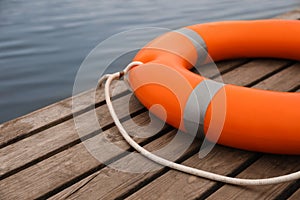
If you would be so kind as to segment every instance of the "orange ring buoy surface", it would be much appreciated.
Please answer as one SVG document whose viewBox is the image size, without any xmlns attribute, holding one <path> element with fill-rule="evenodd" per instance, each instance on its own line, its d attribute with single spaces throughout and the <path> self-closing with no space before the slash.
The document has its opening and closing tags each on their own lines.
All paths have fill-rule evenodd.
<svg viewBox="0 0 300 200">
<path fill-rule="evenodd" d="M 239 58 L 262 57 L 291 59 L 300 61 L 300 21 L 292 20 L 261 20 L 257 21 L 233 21 L 202 24 L 190 26 L 167 33 L 153 40 L 138 52 L 134 60 L 145 63 L 130 70 L 129 77 L 129 83 L 138 98 L 148 109 L 157 104 L 162 106 L 165 110 L 167 123 L 184 131 L 189 132 L 197 127 L 197 132 L 206 134 L 208 130 L 217 131 L 215 124 L 222 123 L 221 135 L 217 138 L 212 135 L 207 135 L 209 140 L 228 146 L 247 150 L 283 154 L 300 154 L 300 93 L 289 93 L 270 91 L 266 91 L 216 82 L 189 71 L 193 66 L 209 62 L 207 52 L 214 61 Z M 164 112 L 156 107 L 151 111 L 160 118 L 164 118 Z"/>
</svg>

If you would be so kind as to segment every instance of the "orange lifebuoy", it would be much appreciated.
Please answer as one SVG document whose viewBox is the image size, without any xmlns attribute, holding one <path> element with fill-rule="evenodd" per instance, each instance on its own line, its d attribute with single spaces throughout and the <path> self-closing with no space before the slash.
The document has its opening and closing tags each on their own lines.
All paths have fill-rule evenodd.
<svg viewBox="0 0 300 200">
<path fill-rule="evenodd" d="M 153 40 L 138 52 L 134 60 L 145 63 L 130 70 L 128 80 L 138 99 L 148 108 L 158 104 L 164 108 L 167 115 L 166 121 L 173 126 L 187 132 L 196 127 L 205 134 L 209 128 L 214 129 L 211 123 L 214 117 L 216 123 L 223 121 L 221 133 L 216 143 L 237 148 L 254 151 L 283 154 L 300 154 L 300 94 L 258 90 L 213 81 L 194 73 L 189 70 L 194 66 L 209 61 L 206 50 L 214 61 L 239 58 L 259 57 L 282 58 L 287 59 L 300 60 L 300 21 L 292 20 L 260 20 L 256 21 L 233 21 L 202 24 L 190 26 L 167 33 Z M 163 118 L 163 113 L 161 109 L 153 109 L 152 112 L 159 117 Z M 217 105 L 213 112 L 212 104 Z M 210 140 L 217 140 L 212 136 Z"/>
</svg>

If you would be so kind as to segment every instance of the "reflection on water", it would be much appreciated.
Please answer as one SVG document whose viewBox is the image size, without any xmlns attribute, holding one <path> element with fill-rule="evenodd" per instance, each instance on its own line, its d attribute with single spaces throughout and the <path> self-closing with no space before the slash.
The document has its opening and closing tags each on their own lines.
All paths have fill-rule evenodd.
<svg viewBox="0 0 300 200">
<path fill-rule="evenodd" d="M 249 19 L 268 18 L 290 10 L 299 5 L 297 0 L 245 0 L 241 1 L 235 0 L 205 0 L 175 1 L 168 0 L 162 1 L 152 0 L 136 0 L 122 1 L 118 0 L 106 1 L 87 0 L 89 1 L 73 0 L 62 1 L 58 0 L 47 1 L 33 0 L 29 1 L 15 0 L 0 0 L 0 122 L 6 121 L 67 97 L 71 95 L 73 84 L 77 70 L 85 57 L 97 44 L 113 34 L 133 28 L 142 27 L 162 27 L 172 29 L 192 24 L 213 21 L 236 19 Z M 117 44 L 108 47 L 105 53 L 114 52 L 119 48 Z M 99 60 L 99 67 L 101 67 L 101 54 Z"/>
</svg>

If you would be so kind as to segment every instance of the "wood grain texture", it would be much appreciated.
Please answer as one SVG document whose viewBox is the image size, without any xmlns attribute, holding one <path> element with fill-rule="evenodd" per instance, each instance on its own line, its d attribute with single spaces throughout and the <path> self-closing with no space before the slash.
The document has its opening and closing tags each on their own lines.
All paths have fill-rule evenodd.
<svg viewBox="0 0 300 200">
<path fill-rule="evenodd" d="M 226 83 L 235 84 L 233 85 L 247 86 L 252 84 L 259 80 L 272 74 L 290 63 L 290 61 L 281 60 L 261 59 L 259 60 L 255 60 L 251 62 L 247 63 L 236 69 L 227 73 L 222 76 L 224 82 Z"/>
<path fill-rule="evenodd" d="M 46 129 L 59 123 L 65 120 L 72 118 L 72 112 L 78 112 L 87 108 L 91 106 L 91 98 L 93 101 L 95 94 L 95 90 L 90 90 L 73 97 L 77 99 L 76 102 L 78 102 L 74 110 L 72 110 L 72 101 L 72 97 L 66 99 L 38 110 L 0 125 L 0 146 L 3 146 L 8 143 L 12 140 L 19 138 L 26 137 L 26 135 L 31 135 L 41 130 Z M 127 90 L 127 87 L 123 84 L 114 84 L 119 86 L 114 89 L 116 95 L 121 93 Z M 104 94 L 101 90 L 96 93 L 96 103 L 104 102 Z"/>
<path fill-rule="evenodd" d="M 36 198 L 68 182 L 100 165 L 102 164 L 98 160 L 94 158 L 86 148 L 83 143 L 80 143 L 34 165 L 19 172 L 5 179 L 0 182 L 0 193 L 2 198 L 7 199 L 31 199 Z M 129 150 L 131 148 L 118 133 L 116 126 L 86 140 L 86 144 L 93 143 L 94 147 L 93 151 L 102 153 L 104 147 L 102 145 L 98 145 L 98 142 L 104 141 L 108 143 L 112 143 L 125 150 Z M 147 113 L 144 113 L 135 118 L 135 121 L 140 124 L 146 124 L 150 121 Z M 119 155 L 118 152 L 105 152 L 103 159 L 107 161 Z M 123 125 L 129 129 L 137 129 L 136 125 L 126 121 Z M 146 141 L 146 139 L 138 138 L 135 140 L 139 143 Z M 155 140 L 154 143 L 161 142 L 160 140 Z"/>
<path fill-rule="evenodd" d="M 262 88 L 265 90 L 272 90 L 276 89 L 276 91 L 289 91 L 300 85 L 300 64 L 298 63 L 297 63 L 272 76 L 269 78 L 262 81 L 253 87 L 256 88 Z M 290 78 L 292 77 L 296 77 L 296 79 L 294 78 Z M 297 78 L 298 76 L 298 80 Z"/>
<path fill-rule="evenodd" d="M 300 165 L 299 167 L 300 161 L 299 156 L 288 156 L 268 155 L 264 155 L 264 156 L 244 171 L 236 177 L 243 178 L 263 178 L 277 176 L 282 175 L 300 170 Z M 224 199 L 269 199 L 273 199 L 283 191 L 290 183 L 272 185 L 262 186 L 250 186 L 244 187 L 238 186 L 226 185 L 211 195 L 208 199 L 215 199 L 221 197 Z"/>
<path fill-rule="evenodd" d="M 205 179 L 182 173 L 174 170 L 170 170 L 170 171 L 156 179 L 156 180 L 150 183 L 145 187 L 140 190 L 127 198 L 125 199 L 139 199 L 142 197 L 147 197 L 147 199 L 193 199 L 199 196 L 199 194 L 206 192 L 207 190 L 215 184 L 215 182 Z M 229 172 L 231 172 L 243 163 L 246 162 L 249 157 L 254 154 L 250 152 L 242 153 L 241 151 L 220 146 L 216 146 L 213 150 L 208 156 L 203 159 L 199 158 L 198 154 L 194 155 L 184 162 L 182 163 L 185 165 L 212 172 L 225 175 Z"/>
<path fill-rule="evenodd" d="M 62 198 L 63 196 L 69 199 L 114 199 L 127 192 L 131 188 L 137 187 L 140 183 L 156 175 L 161 173 L 165 168 L 163 167 L 157 170 L 144 173 L 138 173 L 122 172 L 114 170 L 110 167 L 106 167 L 99 171 L 96 176 L 90 177 L 88 178 L 93 178 L 86 184 L 83 185 L 82 183 L 80 187 L 72 187 L 73 190 L 68 190 L 69 193 L 62 193 L 52 197 L 52 199 Z M 157 149 L 161 149 L 164 145 L 168 144 L 173 138 L 176 131 L 172 131 L 159 139 L 155 141 L 156 143 L 151 143 L 144 147 L 150 151 L 153 151 Z M 125 157 L 120 160 L 124 165 L 126 158 L 126 163 L 132 167 L 136 170 L 137 164 L 130 160 L 137 155 L 132 154 Z M 151 165 L 157 165 L 141 156 L 142 162 L 142 167 L 149 169 Z M 175 148 L 184 144 L 179 142 L 178 144 L 173 146 L 174 151 L 169 151 L 164 154 L 164 157 L 173 157 L 176 150 Z M 185 154 L 189 154 L 197 148 L 197 144 L 195 144 L 190 146 L 190 147 Z M 131 156 L 131 158 L 127 158 Z"/>
<path fill-rule="evenodd" d="M 0 149 L 0 160 L 1 166 L 0 173 L 0 177 L 6 173 L 21 167 L 50 153 L 62 147 L 72 143 L 77 140 L 79 140 L 79 136 L 77 132 L 78 128 L 83 134 L 80 136 L 83 137 L 96 131 L 101 132 L 101 128 L 113 123 L 113 121 L 109 114 L 107 106 L 103 105 L 96 109 L 99 117 L 97 121 L 89 120 L 92 111 L 89 111 L 83 114 L 76 117 L 77 124 L 75 125 L 74 119 L 67 120 L 67 121 L 45 130 L 39 133 L 15 143 L 8 146 L 4 148 Z M 142 109 L 143 107 L 136 98 L 131 98 L 130 94 L 124 96 L 113 101 L 113 103 L 117 109 L 119 118 L 123 118 L 128 115 Z M 129 102 L 130 102 L 131 107 L 130 111 L 124 109 L 120 109 Z M 99 127 L 98 122 L 100 125 Z"/>
<path fill-rule="evenodd" d="M 236 60 L 232 60 L 222 61 L 214 63 L 214 62 L 204 65 L 201 66 L 195 69 L 192 69 L 193 72 L 200 74 L 205 77 L 210 78 L 212 78 L 225 73 L 246 63 L 250 61 L 246 59 L 238 59 Z"/>
</svg>

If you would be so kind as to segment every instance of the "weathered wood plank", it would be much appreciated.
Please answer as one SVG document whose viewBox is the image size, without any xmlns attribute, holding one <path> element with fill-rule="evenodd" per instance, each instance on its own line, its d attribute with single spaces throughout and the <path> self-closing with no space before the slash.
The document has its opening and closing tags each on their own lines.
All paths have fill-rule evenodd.
<svg viewBox="0 0 300 200">
<path fill-rule="evenodd" d="M 132 173 L 117 171 L 112 169 L 108 167 L 106 167 L 98 172 L 97 171 L 97 176 L 93 176 L 88 183 L 80 187 L 80 192 L 78 192 L 78 188 L 74 188 L 76 191 L 69 191 L 72 193 L 68 194 L 64 193 L 64 195 L 71 199 L 99 199 L 114 199 L 127 192 L 131 188 L 137 187 L 140 183 L 160 174 L 166 169 L 162 168 L 155 171 L 144 173 Z M 169 133 L 171 134 L 163 136 L 160 140 L 156 140 L 157 142 L 156 147 L 148 150 L 152 151 L 157 149 L 161 149 L 161 147 L 169 143 L 173 138 L 175 134 L 176 130 Z M 180 148 L 180 146 L 185 146 L 184 142 L 178 141 L 178 144 L 173 146 L 173 151 L 172 149 L 164 154 L 164 157 L 174 157 L 175 151 L 176 153 L 176 148 Z M 141 157 L 144 161 L 142 166 L 149 169 L 149 165 L 153 165 L 153 163 L 145 158 Z M 197 149 L 198 145 L 197 146 L 194 142 L 187 151 L 186 154 L 189 154 Z M 120 162 L 124 159 L 128 160 L 131 155 L 132 159 L 135 155 L 131 154 L 121 159 Z M 128 165 L 132 165 L 132 167 L 136 167 L 135 163 L 129 161 Z M 119 188 L 111 193 L 112 188 Z M 52 199 L 57 199 L 59 195 L 52 197 Z M 92 194 L 88 191 L 93 191 Z"/>
<path fill-rule="evenodd" d="M 250 85 L 260 80 L 265 77 L 268 77 L 268 75 L 271 75 L 277 71 L 283 68 L 290 63 L 292 62 L 290 61 L 282 60 L 264 59 L 260 59 L 245 64 L 238 68 L 225 74 L 222 76 L 223 80 L 225 83 L 229 83 L 237 85 L 246 86 Z"/>
<path fill-rule="evenodd" d="M 265 80 L 254 86 L 254 88 L 262 88 L 266 90 L 273 90 L 276 88 L 277 91 L 289 91 L 300 85 L 300 79 L 299 77 L 298 81 L 294 79 L 290 79 L 290 77 L 292 77 L 296 76 L 300 77 L 300 64 L 298 63 L 294 65 L 293 65 L 282 71 Z"/>
<path fill-rule="evenodd" d="M 72 101 L 72 97 L 61 101 L 38 110 L 0 125 L 0 147 L 3 147 L 10 143 L 14 140 L 23 138 L 31 135 L 67 120 L 72 118 Z M 73 110 L 76 112 L 78 112 L 87 108 L 91 106 L 90 101 L 95 94 L 94 90 L 90 90 L 73 97 L 73 98 L 77 98 L 78 105 L 76 105 L 76 109 Z M 127 87 L 124 85 L 116 84 L 119 86 L 114 90 L 116 95 L 121 93 L 127 90 Z M 97 92 L 96 99 L 96 104 L 104 101 L 104 92 Z"/>
<path fill-rule="evenodd" d="M 59 186 L 61 182 L 68 181 L 75 177 L 83 170 L 91 170 L 95 166 L 99 164 L 97 160 L 90 156 L 89 152 L 84 148 L 83 144 L 75 145 L 74 148 L 68 149 L 62 153 L 57 154 L 46 160 L 35 165 L 28 170 L 27 169 L 5 179 L 0 182 L 0 190 L 1 198 L 6 199 L 33 199 L 46 192 L 50 191 L 54 187 Z M 80 153 L 78 155 L 71 152 L 75 150 Z M 73 165 L 69 163 L 77 163 L 77 165 Z M 52 174 L 55 171 L 59 173 Z"/>
<path fill-rule="evenodd" d="M 4 148 L 0 149 L 0 161 L 1 165 L 0 172 L 0 177 L 27 164 L 41 158 L 54 151 L 66 145 L 70 144 L 79 139 L 79 135 L 78 134 L 74 122 L 74 118 L 69 120 L 51 128 L 45 130 L 28 138 L 26 138 L 20 141 L 10 145 Z M 92 110 L 85 113 L 76 117 L 77 124 L 77 130 L 80 125 L 80 129 L 86 132 L 80 137 L 83 137 L 96 131 L 102 132 L 99 129 L 98 123 L 103 127 L 113 123 L 113 121 L 109 113 L 106 104 L 96 109 L 99 117 L 99 121 L 89 120 Z M 113 101 L 116 108 L 120 108 L 127 103 L 130 102 L 131 109 L 129 111 L 125 109 L 118 109 L 118 116 L 122 118 L 137 111 L 142 109 L 143 107 L 134 96 L 132 99 L 130 94 L 124 96 Z M 78 144 L 81 141 L 77 141 Z M 32 148 L 36 146 L 38 148 Z"/>
<path fill-rule="evenodd" d="M 44 160 L 5 179 L 0 182 L 0 193 L 2 198 L 7 199 L 31 199 L 36 198 L 54 189 L 59 186 L 61 186 L 75 178 L 101 165 L 101 163 L 92 156 L 85 147 L 82 142 L 66 150 L 56 154 L 49 158 Z M 116 127 L 103 132 L 93 137 L 93 141 L 106 141 L 111 142 L 121 148 L 127 150 L 131 148 L 118 133 Z M 148 113 L 144 113 L 133 119 L 140 124 L 147 124 L 149 120 Z M 106 161 L 120 155 L 111 151 L 107 156 Z M 135 125 L 127 121 L 123 124 L 129 129 L 139 129 L 135 126 L 133 127 L 129 127 Z M 101 151 L 101 146 L 95 144 L 95 150 Z M 136 140 L 140 143 L 146 141 L 146 139 L 137 138 Z M 155 140 L 154 144 L 161 141 Z M 86 142 L 92 141 L 90 138 Z"/>
<path fill-rule="evenodd" d="M 299 156 L 288 156 L 268 155 L 264 155 L 264 156 L 236 177 L 243 178 L 263 178 L 282 175 L 300 170 L 299 164 L 300 164 Z M 257 198 L 264 199 L 273 199 L 283 191 L 291 183 L 285 183 L 283 184 L 270 185 L 262 186 L 253 186 L 241 187 L 229 185 L 226 185 L 211 195 L 208 199 L 214 199 L 218 197 L 222 197 L 224 199 L 259 199 Z"/>
<path fill-rule="evenodd" d="M 214 185 L 214 182 L 204 179 L 182 173 L 174 170 L 170 170 L 165 174 L 161 176 L 154 181 L 150 183 L 146 186 L 126 199 L 139 199 L 142 197 L 147 197 L 147 199 L 193 199 L 197 197 L 201 193 L 205 192 L 206 190 Z M 199 158 L 198 154 L 194 155 L 183 163 L 184 165 L 191 166 L 216 173 L 223 174 L 234 171 L 238 166 L 247 161 L 248 157 L 254 154 L 249 152 L 242 155 L 240 151 L 220 146 L 216 146 L 213 150 L 208 156 L 203 159 Z M 118 193 L 120 191 L 114 190 Z"/>
<path fill-rule="evenodd" d="M 267 74 L 271 73 L 279 68 L 281 68 L 287 64 L 289 62 L 285 61 L 273 61 L 265 60 L 261 63 L 257 61 L 253 61 L 256 65 L 252 64 L 252 62 L 250 62 L 240 67 L 228 72 L 223 76 L 227 76 L 226 77 L 225 81 L 233 83 L 245 84 L 246 85 L 252 82 L 254 82 Z M 104 192 L 97 184 L 90 185 L 91 183 L 87 181 L 88 178 L 79 183 L 77 186 L 71 187 L 71 188 L 61 192 L 58 196 L 67 196 L 74 191 L 76 191 L 76 197 L 78 194 L 78 197 L 84 196 L 87 194 L 80 194 L 88 191 L 88 189 L 84 190 L 76 190 L 84 183 L 88 182 L 85 186 L 85 187 L 93 190 L 94 191 Z M 104 193 L 110 197 L 116 197 L 125 191 L 123 191 L 118 184 L 115 188 L 111 187 L 110 192 L 106 192 Z M 240 77 L 244 77 L 248 75 L 249 71 L 250 70 L 241 70 L 238 68 L 244 68 L 244 66 L 249 66 L 251 67 L 251 71 L 249 72 L 253 75 L 249 78 L 247 78 L 248 82 L 241 82 L 239 81 Z M 129 179 L 125 182 L 130 182 L 132 178 L 133 179 L 135 180 L 135 178 L 136 174 L 132 174 L 131 176 L 125 176 Z M 101 182 L 100 178 L 96 177 L 93 180 L 96 182 Z M 127 186 L 130 188 L 126 188 L 127 190 L 132 189 L 134 188 L 129 185 Z M 139 180 L 138 178 L 137 182 L 139 182 L 143 181 L 143 179 Z M 257 70 L 261 68 L 266 69 L 261 71 L 259 71 L 261 70 Z M 243 157 L 243 153 L 239 153 L 241 154 L 239 155 Z M 235 162 L 231 160 L 231 161 L 234 165 Z M 178 188 L 173 189 L 178 191 Z M 193 192 L 189 190 L 188 192 L 192 193 Z M 237 163 L 237 166 L 239 166 L 239 163 Z M 250 157 L 248 155 L 247 159 Z M 125 181 L 125 179 L 121 180 Z M 234 72 L 237 71 L 239 72 Z"/>
<path fill-rule="evenodd" d="M 247 59 L 239 59 L 235 60 L 232 60 L 222 61 L 214 63 L 212 63 L 200 66 L 199 68 L 191 70 L 194 71 L 195 73 L 199 73 L 203 76 L 210 78 L 212 78 L 219 75 L 220 74 L 225 74 L 225 73 L 234 69 L 250 61 Z M 216 68 L 217 65 L 217 70 Z M 218 70 L 220 71 L 217 71 Z"/>
</svg>

